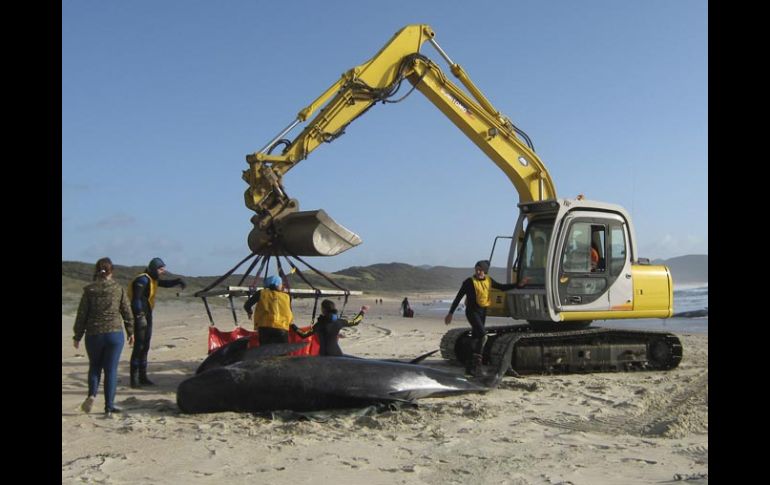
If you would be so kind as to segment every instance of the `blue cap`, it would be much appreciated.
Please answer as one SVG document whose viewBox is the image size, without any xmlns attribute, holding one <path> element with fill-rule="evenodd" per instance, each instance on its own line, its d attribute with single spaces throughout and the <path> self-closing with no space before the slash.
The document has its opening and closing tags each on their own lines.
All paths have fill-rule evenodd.
<svg viewBox="0 0 770 485">
<path fill-rule="evenodd" d="M 276 287 L 277 287 L 282 283 L 281 279 L 277 276 L 276 275 L 272 275 L 265 278 L 264 283 L 265 287 L 271 288 Z"/>
</svg>

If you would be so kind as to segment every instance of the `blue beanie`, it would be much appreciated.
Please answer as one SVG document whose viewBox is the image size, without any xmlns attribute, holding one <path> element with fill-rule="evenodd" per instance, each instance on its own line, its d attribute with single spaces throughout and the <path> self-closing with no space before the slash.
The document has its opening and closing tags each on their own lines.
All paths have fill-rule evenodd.
<svg viewBox="0 0 770 485">
<path fill-rule="evenodd" d="M 272 275 L 265 278 L 264 283 L 265 287 L 272 288 L 276 288 L 282 283 L 281 279 L 277 276 L 276 275 Z"/>
</svg>

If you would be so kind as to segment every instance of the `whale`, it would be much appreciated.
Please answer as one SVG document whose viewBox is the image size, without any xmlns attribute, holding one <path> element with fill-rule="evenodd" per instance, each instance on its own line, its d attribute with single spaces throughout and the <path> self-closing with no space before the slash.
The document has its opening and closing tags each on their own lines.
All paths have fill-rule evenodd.
<svg viewBox="0 0 770 485">
<path fill-rule="evenodd" d="M 207 369 L 181 382 L 177 388 L 176 401 L 181 412 L 188 414 L 225 412 L 259 412 L 283 410 L 302 412 L 333 409 L 358 408 L 385 403 L 412 403 L 421 398 L 454 396 L 471 393 L 486 393 L 497 387 L 510 366 L 512 346 L 494 374 L 479 378 L 469 379 L 455 373 L 419 364 L 344 356 L 332 357 L 274 355 L 280 351 L 291 352 L 296 344 L 265 345 L 260 354 L 256 348 L 244 359 L 234 363 Z"/>
<path fill-rule="evenodd" d="M 308 345 L 308 341 L 285 344 L 280 344 L 261 345 L 249 348 L 249 337 L 242 337 L 219 348 L 208 355 L 195 371 L 197 375 L 207 370 L 236 363 L 243 360 L 265 357 L 281 355 L 299 350 Z M 420 362 L 439 351 L 437 348 L 436 350 L 428 352 L 406 362 L 415 364 Z M 384 359 L 388 361 L 401 362 L 400 360 L 388 359 Z"/>
<path fill-rule="evenodd" d="M 257 358 L 266 358 L 272 356 L 280 356 L 303 348 L 309 344 L 309 342 L 302 342 L 274 345 L 260 345 L 249 348 L 249 337 L 242 337 L 219 348 L 207 356 L 195 371 L 197 375 L 207 370 L 232 364 L 245 360 Z"/>
</svg>

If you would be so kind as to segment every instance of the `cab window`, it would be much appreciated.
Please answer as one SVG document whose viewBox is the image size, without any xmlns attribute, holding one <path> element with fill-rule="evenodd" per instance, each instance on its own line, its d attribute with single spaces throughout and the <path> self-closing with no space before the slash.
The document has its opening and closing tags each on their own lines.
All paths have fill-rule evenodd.
<svg viewBox="0 0 770 485">
<path fill-rule="evenodd" d="M 519 263 L 520 267 L 518 274 L 519 286 L 544 286 L 546 274 L 547 254 L 553 226 L 553 220 L 546 221 L 534 221 L 528 225 Z"/>
<path fill-rule="evenodd" d="M 561 268 L 559 282 L 559 293 L 561 302 L 566 305 L 590 303 L 595 300 L 607 290 L 609 282 L 606 277 L 607 245 L 607 225 L 590 220 L 582 221 L 578 220 L 571 224 L 568 231 L 561 260 Z"/>
<path fill-rule="evenodd" d="M 562 260 L 563 271 L 569 273 L 579 273 L 604 272 L 606 268 L 606 226 L 587 222 L 576 222 L 572 226 L 568 236 L 565 251 Z"/>
<path fill-rule="evenodd" d="M 611 276 L 618 276 L 624 267 L 626 262 L 626 242 L 624 226 L 620 224 L 612 224 L 610 228 L 610 272 Z"/>
</svg>

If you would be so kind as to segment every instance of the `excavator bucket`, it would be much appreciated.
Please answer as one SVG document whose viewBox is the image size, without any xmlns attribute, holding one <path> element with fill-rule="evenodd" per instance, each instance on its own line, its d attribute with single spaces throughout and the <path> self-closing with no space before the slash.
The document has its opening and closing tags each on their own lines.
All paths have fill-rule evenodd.
<svg viewBox="0 0 770 485">
<path fill-rule="evenodd" d="M 251 250 L 262 255 L 282 255 L 286 253 L 297 256 L 334 256 L 360 244 L 362 240 L 359 236 L 336 222 L 325 212 L 325 211 L 320 210 L 294 212 L 274 222 L 275 233 L 272 237 L 256 227 L 249 234 L 248 243 Z"/>
</svg>

